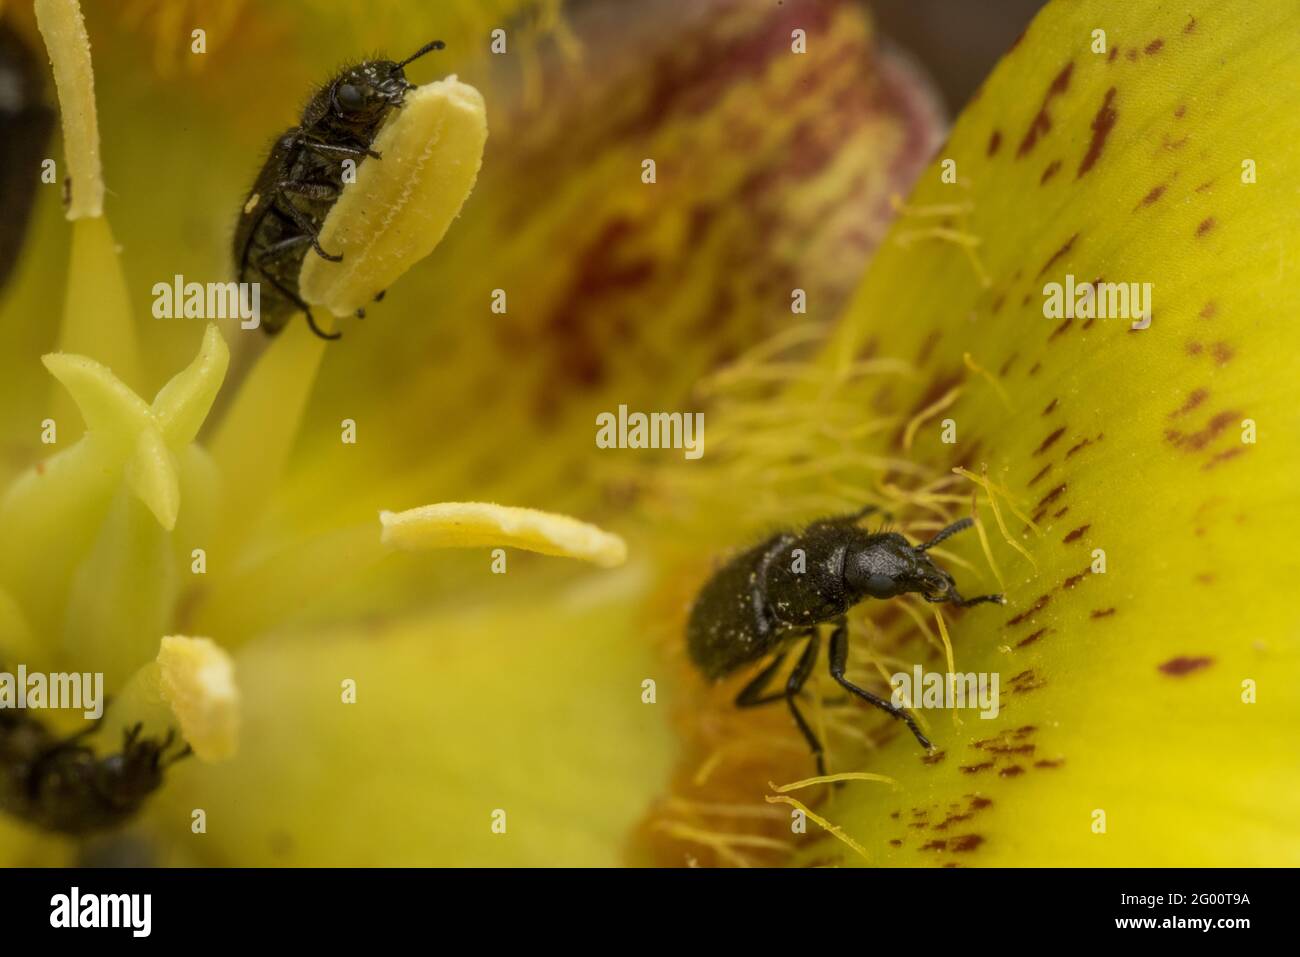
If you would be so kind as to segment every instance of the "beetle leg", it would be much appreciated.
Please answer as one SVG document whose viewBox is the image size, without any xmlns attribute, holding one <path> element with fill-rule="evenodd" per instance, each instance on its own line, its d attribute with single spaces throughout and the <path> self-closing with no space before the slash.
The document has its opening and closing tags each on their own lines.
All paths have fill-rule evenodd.
<svg viewBox="0 0 1300 957">
<path fill-rule="evenodd" d="M 785 693 L 786 700 L 791 714 L 813 753 L 819 776 L 826 776 L 826 771 L 822 745 L 796 705 L 796 697 L 811 674 L 816 661 L 820 643 L 820 636 L 814 627 L 809 632 L 808 642 L 800 659 L 788 678 Z"/>
<path fill-rule="evenodd" d="M 988 603 L 1005 604 L 1006 600 L 1004 596 L 1000 594 L 989 594 L 977 596 L 969 598 L 964 598 L 958 593 L 954 589 L 951 593 L 949 601 L 959 607 L 966 607 L 982 603 Z"/>
<path fill-rule="evenodd" d="M 830 674 L 844 688 L 863 700 L 885 711 L 906 723 L 920 744 L 928 750 L 932 750 L 933 746 L 921 731 L 911 713 L 905 709 L 895 706 L 889 701 L 859 687 L 845 677 L 848 655 L 848 632 L 847 619 L 842 617 L 836 621 L 830 641 Z"/>
<path fill-rule="evenodd" d="M 344 144 L 340 145 L 321 142 L 301 135 L 295 140 L 294 144 L 323 156 L 339 156 L 354 157 L 365 156 L 375 159 L 382 159 L 381 154 L 369 148 L 356 147 Z"/>
<path fill-rule="evenodd" d="M 816 659 L 820 641 L 816 628 L 809 628 L 802 633 L 808 637 L 808 642 L 795 667 L 788 676 L 785 689 L 778 692 L 761 694 L 785 660 L 787 652 L 782 652 L 741 690 L 735 701 L 735 705 L 740 708 L 757 707 L 785 699 L 797 725 L 809 745 L 817 764 L 818 774 L 826 774 L 822 746 L 799 710 L 795 700 L 812 672 Z"/>
<path fill-rule="evenodd" d="M 924 595 L 926 601 L 932 603 L 949 603 L 961 607 L 966 607 L 982 603 L 1006 604 L 1006 598 L 1000 594 L 989 594 L 966 598 L 960 595 L 953 584 L 949 584 L 946 591 L 934 596 Z"/>
<path fill-rule="evenodd" d="M 271 244 L 261 251 L 256 258 L 263 265 L 273 262 L 297 247 L 311 243 L 311 237 L 306 234 L 300 234 L 283 239 Z"/>
<path fill-rule="evenodd" d="M 311 331 L 320 338 L 330 340 L 341 338 L 341 333 L 337 331 L 331 334 L 325 333 L 317 326 L 309 306 L 297 293 L 291 290 L 265 269 L 259 260 L 255 260 L 253 264 L 254 269 L 282 295 L 304 313 Z"/>
<path fill-rule="evenodd" d="M 319 230 L 303 212 L 286 200 L 283 211 L 301 231 L 310 237 L 313 250 L 327 261 L 337 262 L 343 259 L 342 254 L 331 254 L 324 251 L 318 242 Z M 329 199 L 337 196 L 338 192 L 335 188 L 326 184 L 301 184 L 285 180 L 276 185 L 279 193 L 289 193 L 315 199 Z"/>
<path fill-rule="evenodd" d="M 332 200 L 339 198 L 340 190 L 332 184 L 327 183 L 302 182 L 291 180 L 282 180 L 278 185 L 279 192 L 290 193 L 311 199 Z"/>
<path fill-rule="evenodd" d="M 741 690 L 734 703 L 737 708 L 748 708 L 762 706 L 782 699 L 786 696 L 784 691 L 765 695 L 761 694 L 783 663 L 786 657 L 786 652 L 780 652 L 775 659 Z"/>
</svg>

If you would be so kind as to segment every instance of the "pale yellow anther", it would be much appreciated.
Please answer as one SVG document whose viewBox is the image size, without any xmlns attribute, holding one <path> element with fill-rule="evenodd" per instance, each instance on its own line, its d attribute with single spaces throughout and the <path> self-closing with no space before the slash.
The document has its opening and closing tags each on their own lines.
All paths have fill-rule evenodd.
<svg viewBox="0 0 1300 957">
<path fill-rule="evenodd" d="M 52 353 L 43 357 L 45 366 L 73 397 L 108 469 L 123 468 L 127 484 L 167 530 L 174 528 L 180 504 L 179 481 L 174 453 L 194 439 L 224 379 L 229 360 L 229 351 L 215 325 L 208 326 L 197 358 L 159 391 L 151 407 L 119 380 L 110 369 L 84 356 Z"/>
<path fill-rule="evenodd" d="M 239 726 L 239 691 L 235 680 L 233 659 L 211 639 L 171 636 L 163 638 L 157 659 L 161 697 L 171 707 L 185 740 L 202 761 L 218 761 L 232 758 L 237 751 Z"/>
<path fill-rule="evenodd" d="M 568 516 L 526 508 L 510 507 L 487 503 L 438 503 L 396 513 L 385 511 L 380 513 L 383 543 L 406 549 L 497 547 L 513 547 L 543 554 L 587 560 L 603 567 L 615 567 L 627 561 L 627 546 L 621 537 Z"/>
<path fill-rule="evenodd" d="M 438 245 L 474 187 L 487 135 L 486 111 L 482 94 L 452 76 L 408 92 L 405 103 L 380 130 L 371 147 L 383 158 L 363 161 L 357 168 L 355 182 L 347 185 L 325 220 L 318 238 L 323 248 L 343 256 L 341 262 L 330 262 L 318 256 L 307 256 L 299 277 L 299 292 L 308 303 L 322 305 L 338 316 L 348 316 L 365 306 Z"/>
<path fill-rule="evenodd" d="M 59 99 L 68 176 L 71 182 L 70 201 L 66 215 L 69 220 L 101 216 L 104 196 L 94 83 L 89 39 L 78 0 L 35 0 L 34 9 L 38 27 L 45 42 L 52 66 Z"/>
</svg>

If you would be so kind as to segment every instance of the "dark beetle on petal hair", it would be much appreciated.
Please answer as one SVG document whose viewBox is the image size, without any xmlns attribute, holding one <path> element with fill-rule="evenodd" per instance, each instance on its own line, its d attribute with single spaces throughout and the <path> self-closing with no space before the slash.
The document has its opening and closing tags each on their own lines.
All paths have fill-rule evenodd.
<svg viewBox="0 0 1300 957">
<path fill-rule="evenodd" d="M 825 773 L 822 746 L 794 701 L 815 666 L 820 643 L 818 625 L 829 622 L 835 625 L 830 640 L 830 674 L 847 691 L 905 722 L 923 747 L 932 747 L 908 711 L 855 685 L 845 678 L 848 655 L 847 609 L 867 599 L 887 599 L 914 592 L 931 602 L 947 602 L 962 606 L 1005 601 L 1001 594 L 962 598 L 951 575 L 935 564 L 925 551 L 974 524 L 969 517 L 948 526 L 927 542 L 914 546 L 897 532 L 870 532 L 857 526 L 858 520 L 877 510 L 871 506 L 859 512 L 815 522 L 799 532 L 780 533 L 744 552 L 719 569 L 701 589 L 692 607 L 687 628 L 688 651 L 695 666 L 710 679 L 717 679 L 775 653 L 775 658 L 742 690 L 736 700 L 737 707 L 751 707 L 784 700 L 813 753 L 820 775 Z M 801 639 L 807 642 L 782 691 L 762 694 L 785 659 L 790 646 Z"/>
</svg>

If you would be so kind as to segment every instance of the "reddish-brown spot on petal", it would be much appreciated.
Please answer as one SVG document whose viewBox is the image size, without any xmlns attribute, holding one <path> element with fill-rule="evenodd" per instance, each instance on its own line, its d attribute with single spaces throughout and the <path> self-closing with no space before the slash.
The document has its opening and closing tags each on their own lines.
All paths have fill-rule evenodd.
<svg viewBox="0 0 1300 957">
<path fill-rule="evenodd" d="M 946 758 L 946 752 L 941 750 L 928 753 L 921 758 L 922 763 L 929 765 L 937 764 Z"/>
<path fill-rule="evenodd" d="M 1054 397 L 1044 409 L 1041 414 L 1043 416 L 1050 414 L 1056 407 L 1058 403 L 1058 399 Z"/>
<path fill-rule="evenodd" d="M 1186 104 L 1181 104 L 1175 109 L 1174 114 L 1176 118 L 1181 118 L 1185 115 L 1186 109 Z"/>
<path fill-rule="evenodd" d="M 932 330 L 923 342 L 918 354 L 917 361 L 918 365 L 925 365 L 941 338 L 941 333 L 937 330 Z"/>
<path fill-rule="evenodd" d="M 1208 460 L 1202 467 L 1202 471 L 1207 471 L 1222 463 L 1245 453 L 1247 447 L 1242 445 L 1219 452 Z"/>
<path fill-rule="evenodd" d="M 1052 468 L 1052 464 L 1048 463 L 1032 478 L 1031 478 L 1027 484 L 1028 487 L 1031 487 L 1044 476 Z"/>
<path fill-rule="evenodd" d="M 1215 360 L 1218 365 L 1224 365 L 1234 357 L 1235 353 L 1227 343 L 1222 341 L 1217 341 L 1210 347 Z"/>
<path fill-rule="evenodd" d="M 1073 323 L 1073 318 L 1066 318 L 1051 334 L 1047 340 L 1049 344 L 1061 335 L 1064 334 Z"/>
<path fill-rule="evenodd" d="M 1197 20 L 1193 15 L 1183 29 L 1183 34 L 1188 34 L 1193 33 L 1197 25 Z"/>
<path fill-rule="evenodd" d="M 934 850 L 941 851 L 946 849 L 947 845 L 947 841 L 943 839 L 935 839 L 924 845 L 919 848 L 920 851 Z"/>
<path fill-rule="evenodd" d="M 1043 627 L 1032 633 L 1017 643 L 1016 648 L 1022 648 L 1035 642 L 1052 630 L 1047 627 Z"/>
<path fill-rule="evenodd" d="M 1067 506 L 1062 508 L 1053 514 L 1053 518 L 1060 518 L 1069 511 L 1069 507 Z"/>
<path fill-rule="evenodd" d="M 1215 301 L 1211 300 L 1204 305 L 1198 314 L 1201 319 L 1211 319 L 1217 314 L 1217 305 Z"/>
<path fill-rule="evenodd" d="M 1145 53 L 1149 55 L 1153 55 L 1159 51 L 1163 47 L 1164 43 L 1161 38 L 1156 38 L 1145 47 Z"/>
<path fill-rule="evenodd" d="M 1018 776 L 1024 773 L 1023 767 L 1016 765 L 1012 765 L 1002 768 L 999 772 L 999 776 L 1006 777 L 1013 777 Z"/>
<path fill-rule="evenodd" d="M 1040 371 L 1041 367 L 1041 362 L 1035 362 L 1033 366 L 1029 369 L 1027 374 L 1032 377 L 1036 375 Z"/>
<path fill-rule="evenodd" d="M 1026 693 L 1042 687 L 1045 683 L 1036 673 L 1032 668 L 1012 677 L 1010 684 L 1012 692 L 1021 693 Z"/>
<path fill-rule="evenodd" d="M 1066 489 L 1066 484 L 1062 483 L 1051 490 L 1042 498 L 1036 507 L 1041 508 L 1056 500 Z"/>
<path fill-rule="evenodd" d="M 1107 57 L 1107 62 L 1109 63 L 1114 61 L 1118 55 L 1119 51 L 1119 47 L 1111 47 Z"/>
<path fill-rule="evenodd" d="M 1203 429 L 1195 433 L 1187 434 L 1175 429 L 1166 429 L 1165 439 L 1175 446 L 1186 451 L 1199 451 L 1203 449 L 1234 422 L 1241 418 L 1241 413 L 1234 410 L 1219 413 L 1212 417 Z"/>
<path fill-rule="evenodd" d="M 1131 48 L 1125 52 L 1125 56 L 1129 61 L 1134 62 L 1138 59 L 1138 52 L 1136 48 Z"/>
<path fill-rule="evenodd" d="M 968 774 L 973 774 L 982 772 L 993 768 L 995 763 L 993 760 L 981 763 L 967 766 L 959 766 L 959 770 L 963 773 Z"/>
<path fill-rule="evenodd" d="M 1060 168 L 1061 164 L 1060 160 L 1052 160 L 1044 170 L 1040 177 L 1040 186 L 1045 184 L 1050 179 L 1051 179 Z"/>
<path fill-rule="evenodd" d="M 1062 583 L 1061 590 L 1069 590 L 1073 588 L 1085 578 L 1090 572 L 1090 568 L 1085 568 L 1084 570 L 1065 579 Z"/>
<path fill-rule="evenodd" d="M 951 850 L 955 852 L 969 852 L 973 851 L 984 842 L 984 838 L 980 835 L 976 834 L 970 834 L 957 837 L 952 840 Z"/>
<path fill-rule="evenodd" d="M 999 130 L 994 129 L 990 137 L 987 148 L 987 155 L 991 157 L 996 154 L 1001 142 L 1001 134 Z"/>
<path fill-rule="evenodd" d="M 1154 187 L 1144 196 L 1134 208 L 1134 211 L 1152 205 L 1162 196 L 1166 189 L 1165 185 L 1161 184 Z"/>
<path fill-rule="evenodd" d="M 1201 405 L 1209 397 L 1209 391 L 1204 386 L 1193 390 L 1181 406 L 1169 414 L 1169 418 L 1177 418 L 1192 411 Z M 1197 352 L 1200 351 L 1198 346 Z"/>
<path fill-rule="evenodd" d="M 1041 759 L 1034 762 L 1035 768 L 1048 769 L 1053 769 L 1058 768 L 1064 763 L 1063 759 Z"/>
<path fill-rule="evenodd" d="M 1036 279 L 1042 277 L 1056 262 L 1069 253 L 1080 234 L 1076 232 L 1045 262 L 1036 275 Z"/>
<path fill-rule="evenodd" d="M 1180 656 L 1158 665 L 1158 670 L 1168 675 L 1175 676 L 1182 676 L 1203 668 L 1207 667 L 1213 663 L 1213 658 L 1206 656 L 1192 657 Z"/>
<path fill-rule="evenodd" d="M 1060 427 L 1047 436 L 1033 454 L 1036 456 L 1043 453 L 1059 440 L 1066 430 L 1066 427 Z"/>
<path fill-rule="evenodd" d="M 1195 356 L 1200 355 L 1203 351 L 1203 347 L 1201 343 L 1196 341 L 1189 341 L 1186 347 L 1186 350 L 1190 356 Z"/>
<path fill-rule="evenodd" d="M 1095 610 L 1091 613 L 1090 617 L 1093 619 L 1098 619 L 1113 616 L 1116 611 L 1115 607 L 1110 608 Z"/>
<path fill-rule="evenodd" d="M 1051 598 L 1050 594 L 1044 594 L 1038 598 L 1032 606 L 1019 614 L 1015 616 L 1006 623 L 1008 627 L 1015 626 L 1021 623 L 1039 611 L 1048 604 Z"/>
<path fill-rule="evenodd" d="M 1214 228 L 1216 221 L 1214 217 L 1208 217 L 1199 224 L 1196 230 L 1196 235 L 1199 237 L 1204 235 Z"/>
<path fill-rule="evenodd" d="M 1063 539 L 1063 543 L 1070 543 L 1075 541 L 1082 537 L 1090 527 L 1089 523 L 1070 531 Z"/>
<path fill-rule="evenodd" d="M 1118 114 L 1112 104 L 1116 94 L 1116 87 L 1111 87 L 1106 93 L 1099 109 L 1091 124 L 1093 135 L 1088 149 L 1076 175 L 1076 179 L 1080 178 L 1092 168 L 1102 153 L 1106 139 L 1116 123 Z"/>
<path fill-rule="evenodd" d="M 1017 150 L 1017 157 L 1022 157 L 1031 151 L 1040 137 L 1051 130 L 1051 119 L 1048 109 L 1052 99 L 1065 92 L 1068 88 L 1073 68 L 1073 61 L 1067 63 L 1054 79 L 1048 89 L 1039 110 L 1031 122 Z"/>
</svg>

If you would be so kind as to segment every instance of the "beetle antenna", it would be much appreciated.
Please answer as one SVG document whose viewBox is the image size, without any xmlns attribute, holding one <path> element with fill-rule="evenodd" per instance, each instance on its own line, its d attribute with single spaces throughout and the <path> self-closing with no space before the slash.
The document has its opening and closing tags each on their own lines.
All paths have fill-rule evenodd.
<svg viewBox="0 0 1300 957">
<path fill-rule="evenodd" d="M 925 551 L 954 535 L 974 525 L 973 518 L 967 517 L 956 522 L 943 529 L 928 542 L 915 546 L 917 551 Z"/>
<path fill-rule="evenodd" d="M 445 43 L 440 40 L 434 40 L 422 47 L 409 57 L 397 64 L 398 67 L 403 67 L 415 60 L 423 56 L 432 51 L 441 50 L 445 48 Z"/>
</svg>

